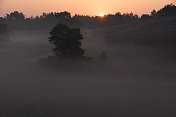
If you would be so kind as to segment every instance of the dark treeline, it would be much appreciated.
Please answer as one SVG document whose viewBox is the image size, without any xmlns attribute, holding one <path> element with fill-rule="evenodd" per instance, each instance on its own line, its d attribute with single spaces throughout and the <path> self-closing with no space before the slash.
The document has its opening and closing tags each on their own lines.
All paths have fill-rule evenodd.
<svg viewBox="0 0 176 117">
<path fill-rule="evenodd" d="M 157 11 L 154 10 L 150 13 L 152 14 L 143 14 L 141 17 L 141 19 L 138 15 L 131 13 L 126 13 L 122 14 L 119 12 L 118 12 L 115 14 L 109 14 L 103 17 L 104 18 L 97 16 L 92 16 L 76 15 L 72 17 L 70 13 L 65 11 L 66 12 L 59 12 L 43 13 L 41 16 L 31 17 L 30 18 L 26 17 L 25 16 L 23 13 L 16 11 L 13 12 L 9 14 L 6 14 L 6 16 L 0 18 L 0 23 L 7 24 L 7 25 L 9 28 L 10 29 L 50 29 L 55 25 L 59 23 L 60 24 L 66 24 L 73 27 L 84 27 L 88 28 L 95 27 L 99 27 L 112 26 L 122 24 L 126 24 L 143 20 L 151 19 L 156 18 L 169 17 L 176 16 L 176 6 L 172 4 L 168 4 L 163 8 Z"/>
<path fill-rule="evenodd" d="M 92 27 L 96 27 L 116 25 L 121 24 L 133 22 L 139 20 L 139 18 L 138 16 L 133 14 L 134 13 L 125 13 L 127 14 L 116 13 L 115 15 L 111 14 L 106 15 L 104 18 L 97 16 L 92 16 L 76 15 L 72 17 L 71 14 L 71 13 L 64 11 L 66 12 L 59 12 L 52 13 L 54 12 L 48 13 L 44 13 L 40 16 L 33 17 L 27 18 L 23 13 L 16 11 L 13 12 L 9 14 L 6 14 L 6 16 L 0 19 L 0 23 L 1 22 L 8 25 L 10 28 L 27 29 L 25 28 L 30 29 L 36 28 L 45 29 L 50 28 L 59 23 L 60 24 L 66 24 L 73 27 L 88 27 L 86 28 Z"/>
<path fill-rule="evenodd" d="M 151 19 L 156 18 L 171 17 L 172 17 L 176 16 L 176 6 L 173 4 L 169 4 L 165 6 L 163 6 L 165 7 L 157 11 L 155 10 L 152 11 L 150 15 L 148 14 L 144 14 L 141 16 L 141 20 Z"/>
</svg>

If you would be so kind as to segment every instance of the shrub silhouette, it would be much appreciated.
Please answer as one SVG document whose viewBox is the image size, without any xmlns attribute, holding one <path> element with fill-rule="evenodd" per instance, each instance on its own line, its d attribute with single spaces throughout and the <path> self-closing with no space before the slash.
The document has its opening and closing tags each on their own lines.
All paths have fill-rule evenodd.
<svg viewBox="0 0 176 117">
<path fill-rule="evenodd" d="M 55 48 L 53 49 L 53 53 L 54 52 L 56 56 L 61 56 L 69 58 L 78 58 L 83 57 L 85 51 L 82 49 L 81 48 L 81 41 L 83 38 L 82 34 L 80 34 L 80 29 L 78 28 L 71 28 L 64 24 L 58 24 L 58 25 L 54 27 L 50 33 L 51 37 L 49 37 L 49 42 L 53 44 L 54 44 Z"/>
</svg>

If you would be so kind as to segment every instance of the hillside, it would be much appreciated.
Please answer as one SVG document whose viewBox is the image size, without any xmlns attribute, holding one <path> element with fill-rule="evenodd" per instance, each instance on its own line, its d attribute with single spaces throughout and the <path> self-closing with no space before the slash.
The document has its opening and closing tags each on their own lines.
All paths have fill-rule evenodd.
<svg viewBox="0 0 176 117">
<path fill-rule="evenodd" d="M 176 17 L 172 17 L 170 18 L 162 18 L 147 20 L 142 21 L 135 23 L 124 25 L 116 26 L 105 29 L 105 32 L 108 44 L 114 45 L 119 44 L 132 44 L 144 46 L 161 47 L 169 47 L 167 46 L 173 47 L 176 43 L 176 22 Z"/>
</svg>

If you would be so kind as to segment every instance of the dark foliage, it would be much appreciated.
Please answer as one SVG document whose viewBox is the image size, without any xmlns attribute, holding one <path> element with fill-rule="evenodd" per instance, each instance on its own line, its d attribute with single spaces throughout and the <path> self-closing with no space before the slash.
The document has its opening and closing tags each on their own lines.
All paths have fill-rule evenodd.
<svg viewBox="0 0 176 117">
<path fill-rule="evenodd" d="M 17 11 L 15 11 L 9 14 L 6 14 L 5 18 L 10 21 L 15 21 L 13 20 L 18 21 L 26 19 L 25 18 L 24 14 Z"/>
<path fill-rule="evenodd" d="M 169 17 L 176 16 L 176 6 L 173 4 L 169 4 L 167 5 L 163 8 L 159 10 L 156 14 L 156 16 L 161 17 Z"/>
<path fill-rule="evenodd" d="M 49 30 L 54 26 L 57 24 L 65 24 L 72 27 L 84 27 L 88 28 L 105 27 L 117 25 L 126 24 L 140 21 L 140 19 L 143 20 L 147 20 L 155 18 L 171 17 L 176 16 L 176 6 L 172 4 L 168 4 L 161 9 L 157 11 L 155 10 L 152 11 L 151 14 L 143 14 L 141 18 L 138 17 L 138 15 L 131 13 L 126 13 L 122 14 L 119 12 L 118 12 L 115 14 L 108 14 L 103 17 L 104 18 L 97 16 L 88 16 L 75 14 L 77 15 L 73 16 L 72 18 L 70 13 L 65 11 L 63 12 L 59 12 L 43 13 L 42 15 L 34 17 L 27 18 L 23 13 L 16 11 L 6 15 L 4 18 L 0 18 L 0 22 L 3 23 L 7 24 L 8 27 L 10 27 L 10 29 L 37 29 L 41 30 L 46 29 L 44 30 Z"/>
<path fill-rule="evenodd" d="M 5 14 L 7 15 L 3 18 L 1 18 L 1 21 L 6 24 L 11 28 L 9 29 L 41 29 L 39 30 L 44 29 L 48 30 L 52 28 L 54 25 L 59 24 L 65 24 L 74 27 L 84 27 L 88 28 L 101 27 L 123 24 L 134 22 L 138 21 L 139 20 L 138 16 L 133 14 L 134 13 L 128 13 L 122 14 L 118 12 L 115 14 L 109 14 L 104 17 L 104 18 L 96 16 L 92 16 L 76 15 L 72 17 L 70 13 L 65 11 L 66 12 L 59 12 L 44 13 L 40 16 L 33 17 L 27 18 L 24 14 L 17 11 L 16 11 L 9 14 Z"/>
<path fill-rule="evenodd" d="M 141 16 L 141 20 L 148 20 L 153 18 L 153 17 L 147 14 L 144 14 Z"/>
<path fill-rule="evenodd" d="M 173 4 L 169 4 L 167 5 L 166 5 L 161 9 L 157 11 L 155 10 L 152 11 L 150 15 L 148 14 L 144 14 L 141 16 L 141 20 L 146 20 L 156 18 L 172 17 L 176 16 L 176 6 Z"/>
<path fill-rule="evenodd" d="M 83 38 L 83 37 L 80 33 L 80 29 L 76 28 L 71 28 L 64 24 L 58 24 L 58 25 L 54 27 L 50 33 L 51 37 L 49 38 L 49 42 L 53 44 L 54 44 L 55 48 L 54 47 L 53 51 L 55 54 L 56 55 L 61 55 L 65 57 L 72 58 L 76 58 L 83 57 L 84 53 L 84 51 L 85 50 L 81 49 L 81 41 Z"/>
</svg>

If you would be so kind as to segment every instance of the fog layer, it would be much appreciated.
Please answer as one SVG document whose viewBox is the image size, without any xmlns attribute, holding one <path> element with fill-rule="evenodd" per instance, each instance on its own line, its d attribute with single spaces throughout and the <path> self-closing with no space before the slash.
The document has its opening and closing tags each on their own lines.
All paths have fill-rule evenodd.
<svg viewBox="0 0 176 117">
<path fill-rule="evenodd" d="M 169 35 L 172 37 L 168 39 L 176 39 L 174 34 L 176 27 L 174 19 L 166 19 L 162 21 L 172 23 L 170 24 L 161 26 L 161 20 L 154 21 L 152 20 L 141 23 L 135 23 L 128 25 L 123 25 L 105 28 L 93 29 L 81 29 L 85 39 L 82 46 L 86 51 L 86 55 L 93 58 L 93 62 L 68 63 L 55 67 L 48 67 L 40 64 L 40 59 L 45 58 L 52 54 L 52 45 L 48 43 L 49 31 L 47 30 L 36 31 L 22 30 L 12 30 L 9 37 L 9 40 L 3 43 L 0 48 L 0 110 L 1 116 L 10 117 L 57 117 L 118 117 L 172 117 L 176 116 L 176 95 L 175 91 L 176 87 L 176 76 L 175 67 L 176 63 L 175 58 L 175 51 L 171 45 L 175 42 L 171 40 L 171 44 L 164 40 L 158 42 L 150 41 L 154 38 L 156 39 L 160 37 L 165 40 Z M 106 61 L 101 61 L 100 58 L 102 51 L 105 51 L 108 57 Z M 140 41 L 140 39 L 146 40 L 142 43 Z M 163 33 L 161 27 L 163 27 Z"/>
</svg>

